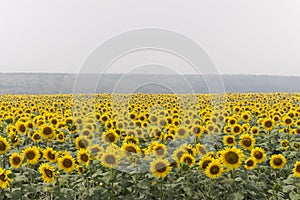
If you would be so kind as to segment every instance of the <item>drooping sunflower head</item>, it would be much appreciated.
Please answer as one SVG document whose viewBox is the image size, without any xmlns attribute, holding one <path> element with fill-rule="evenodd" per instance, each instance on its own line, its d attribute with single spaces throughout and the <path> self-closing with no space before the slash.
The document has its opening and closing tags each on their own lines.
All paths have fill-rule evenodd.
<svg viewBox="0 0 300 200">
<path fill-rule="evenodd" d="M 233 147 L 231 148 L 227 148 L 224 150 L 223 151 L 221 157 L 223 164 L 230 169 L 234 169 L 239 167 L 241 165 L 244 158 L 244 156 L 243 152 L 239 149 L 235 148 L 237 147 Z"/>
<path fill-rule="evenodd" d="M 56 151 L 49 147 L 47 147 L 44 151 L 43 149 L 43 154 L 44 158 L 45 158 L 51 163 L 55 163 L 57 161 L 58 155 Z"/>
<path fill-rule="evenodd" d="M 275 169 L 280 169 L 284 167 L 286 163 L 286 161 L 285 157 L 281 154 L 275 154 L 271 156 L 270 163 L 271 167 Z"/>
<path fill-rule="evenodd" d="M 163 178 L 167 176 L 171 169 L 169 161 L 167 159 L 163 159 L 159 158 L 155 160 L 150 163 L 150 170 L 153 175 L 158 178 Z"/>
<path fill-rule="evenodd" d="M 196 145 L 196 149 L 199 155 L 202 156 L 206 154 L 207 152 L 206 148 L 205 147 L 205 146 L 200 143 L 199 143 L 197 144 Z"/>
<path fill-rule="evenodd" d="M 51 166 L 45 163 L 42 163 L 39 168 L 40 173 L 42 174 L 42 178 L 44 182 L 49 183 L 50 183 L 54 184 L 55 182 L 55 177 L 56 175 L 54 167 Z"/>
</svg>

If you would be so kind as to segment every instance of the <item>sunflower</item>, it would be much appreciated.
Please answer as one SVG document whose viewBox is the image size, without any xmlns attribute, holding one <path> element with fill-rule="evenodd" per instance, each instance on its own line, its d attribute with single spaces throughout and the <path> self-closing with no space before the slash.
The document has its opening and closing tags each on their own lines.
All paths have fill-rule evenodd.
<svg viewBox="0 0 300 200">
<path fill-rule="evenodd" d="M 17 130 L 18 132 L 24 134 L 26 131 L 26 124 L 24 122 L 20 121 L 19 120 L 16 124 Z"/>
<path fill-rule="evenodd" d="M 109 151 L 105 150 L 107 151 L 102 155 L 101 160 L 101 165 L 108 168 L 114 168 L 118 166 L 119 164 L 120 157 L 119 157 L 115 151 Z"/>
<path fill-rule="evenodd" d="M 138 145 L 130 143 L 126 143 L 121 147 L 121 151 L 122 149 L 126 154 L 127 156 L 131 156 L 132 154 L 136 154 L 140 153 L 140 147 Z"/>
<path fill-rule="evenodd" d="M 75 143 L 77 149 L 81 149 L 81 148 L 85 149 L 89 147 L 91 143 L 90 139 L 89 139 L 85 136 L 80 136 L 76 138 Z"/>
<path fill-rule="evenodd" d="M 138 145 L 139 143 L 139 139 L 138 138 L 134 136 L 129 136 L 129 135 L 125 137 L 123 143 L 130 143 Z"/>
<path fill-rule="evenodd" d="M 294 163 L 293 173 L 295 177 L 300 178 L 300 162 L 298 161 L 296 161 L 295 165 Z"/>
<path fill-rule="evenodd" d="M 6 139 L 7 138 L 4 138 L 0 136 L 0 154 L 6 154 L 9 149 L 10 149 L 10 146 Z"/>
<path fill-rule="evenodd" d="M 107 144 L 111 144 L 116 143 L 119 137 L 117 133 L 113 130 L 109 130 L 109 131 L 104 132 L 102 136 L 102 139 L 103 143 Z"/>
<path fill-rule="evenodd" d="M 205 171 L 208 166 L 214 159 L 215 158 L 213 158 L 209 155 L 205 155 L 199 162 L 199 167 L 200 171 Z"/>
<path fill-rule="evenodd" d="M 32 141 L 35 142 L 40 142 L 42 138 L 41 134 L 36 132 L 37 133 L 34 133 L 31 137 Z"/>
<path fill-rule="evenodd" d="M 232 135 L 228 135 L 224 137 L 223 141 L 224 145 L 231 146 L 233 146 L 235 143 L 235 137 Z"/>
<path fill-rule="evenodd" d="M 263 149 L 259 147 L 254 147 L 256 148 L 252 149 L 251 153 L 251 157 L 253 157 L 256 161 L 257 163 L 261 163 L 266 159 L 266 155 L 264 149 Z"/>
<path fill-rule="evenodd" d="M 61 143 L 64 142 L 65 138 L 64 132 L 60 131 L 57 135 L 56 133 L 56 140 Z"/>
<path fill-rule="evenodd" d="M 289 147 L 289 140 L 288 140 L 284 139 L 286 140 L 281 140 L 280 143 L 281 147 L 282 146 L 281 150 L 287 150 Z"/>
<path fill-rule="evenodd" d="M 242 150 L 239 149 L 235 147 L 230 147 L 232 148 L 226 148 L 226 149 L 222 151 L 221 157 L 222 161 L 223 164 L 230 169 L 234 169 L 237 168 L 241 165 L 244 158 L 244 154 L 243 154 Z"/>
<path fill-rule="evenodd" d="M 45 124 L 41 126 L 41 134 L 45 139 L 49 139 L 53 137 L 54 135 L 54 128 L 52 126 L 46 125 Z"/>
<path fill-rule="evenodd" d="M 156 157 L 161 157 L 161 158 L 165 156 L 167 153 L 167 149 L 165 145 L 163 144 L 156 144 L 152 149 L 152 151 Z"/>
<path fill-rule="evenodd" d="M 250 133 L 254 135 L 257 135 L 259 132 L 259 128 L 255 126 L 254 126 L 250 129 Z"/>
<path fill-rule="evenodd" d="M 7 188 L 10 184 L 11 180 L 12 181 L 9 177 L 9 176 L 11 172 L 10 170 L 7 170 L 0 168 L 0 187 L 3 189 Z"/>
<path fill-rule="evenodd" d="M 214 179 L 222 175 L 223 171 L 223 169 L 222 165 L 219 160 L 217 160 L 213 159 L 208 165 L 206 168 L 205 172 L 208 177 Z"/>
<path fill-rule="evenodd" d="M 256 163 L 257 163 L 255 158 L 251 157 L 249 157 L 245 162 L 245 163 L 244 167 L 248 170 L 251 170 L 255 168 L 256 167 Z"/>
<path fill-rule="evenodd" d="M 286 115 L 288 116 L 284 116 L 282 120 L 283 120 L 283 124 L 286 126 L 291 126 L 293 122 L 293 120 L 290 116 Z"/>
<path fill-rule="evenodd" d="M 181 127 L 177 129 L 176 133 L 176 137 L 182 139 L 188 136 L 188 132 L 186 128 L 185 127 Z"/>
<path fill-rule="evenodd" d="M 24 157 L 22 156 L 18 153 L 12 153 L 12 154 L 9 159 L 10 161 L 10 165 L 14 168 L 18 168 L 22 165 Z"/>
<path fill-rule="evenodd" d="M 75 168 L 75 159 L 68 153 L 64 153 L 66 154 L 59 158 L 58 157 L 59 169 L 63 170 L 68 173 L 72 172 Z"/>
<path fill-rule="evenodd" d="M 204 155 L 208 152 L 207 151 L 204 145 L 203 145 L 199 143 L 196 144 L 196 149 L 199 155 L 203 156 Z"/>
<path fill-rule="evenodd" d="M 241 119 L 245 122 L 249 122 L 251 120 L 250 113 L 248 112 L 244 112 L 243 114 L 242 112 Z"/>
<path fill-rule="evenodd" d="M 265 119 L 267 120 L 263 120 L 262 125 L 265 130 L 269 131 L 273 129 L 274 127 L 274 120 L 270 119 Z"/>
<path fill-rule="evenodd" d="M 239 135 L 242 131 L 242 127 L 238 124 L 234 124 L 231 128 L 232 128 L 232 131 L 231 132 L 235 135 Z"/>
<path fill-rule="evenodd" d="M 80 173 L 80 175 L 83 174 L 86 170 L 83 166 L 79 165 L 78 165 L 77 164 L 76 169 L 79 175 Z"/>
<path fill-rule="evenodd" d="M 285 157 L 281 154 L 275 154 L 271 156 L 270 163 L 271 167 L 275 169 L 280 169 L 284 167 L 286 163 L 286 161 Z"/>
<path fill-rule="evenodd" d="M 58 156 L 57 152 L 51 148 L 49 147 L 47 147 L 44 151 L 43 149 L 43 154 L 44 158 L 45 158 L 51 163 L 56 163 Z"/>
<path fill-rule="evenodd" d="M 28 164 L 37 164 L 39 162 L 40 154 L 40 153 L 37 147 L 35 146 L 31 146 L 33 147 L 27 147 L 27 148 L 23 150 L 24 157 L 25 157 Z"/>
<path fill-rule="evenodd" d="M 100 158 L 100 155 L 101 157 L 104 151 L 104 148 L 101 146 L 97 144 L 95 144 L 93 145 L 88 147 L 88 150 L 92 156 L 96 158 Z"/>
<path fill-rule="evenodd" d="M 42 174 L 42 178 L 45 183 L 50 183 L 54 184 L 55 182 L 55 177 L 56 175 L 54 167 L 51 166 L 45 163 L 42 163 L 39 168 L 40 173 Z"/>
<path fill-rule="evenodd" d="M 195 159 L 192 155 L 188 153 L 184 153 L 181 157 L 180 159 L 180 163 L 190 165 L 188 166 L 193 166 L 195 163 Z"/>
<path fill-rule="evenodd" d="M 91 156 L 86 149 L 81 149 L 79 150 L 78 150 L 77 154 L 77 158 L 78 162 L 86 165 L 87 167 L 91 158 Z"/>
<path fill-rule="evenodd" d="M 163 159 L 159 158 L 155 160 L 153 160 L 150 164 L 150 170 L 153 175 L 158 178 L 163 178 L 167 176 L 171 169 L 169 161 L 167 159 Z"/>
<path fill-rule="evenodd" d="M 178 148 L 174 151 L 172 155 L 172 159 L 176 161 L 179 161 L 183 154 L 186 152 L 185 149 L 184 149 L 180 147 Z"/>
<path fill-rule="evenodd" d="M 21 142 L 21 139 L 15 134 L 17 133 L 12 133 L 14 132 L 10 133 L 9 134 L 10 140 L 14 147 L 18 146 Z"/>
<path fill-rule="evenodd" d="M 247 134 L 243 134 L 240 138 L 239 144 L 245 149 L 249 149 L 251 150 L 254 146 L 255 142 L 255 138 L 251 135 Z"/>
</svg>

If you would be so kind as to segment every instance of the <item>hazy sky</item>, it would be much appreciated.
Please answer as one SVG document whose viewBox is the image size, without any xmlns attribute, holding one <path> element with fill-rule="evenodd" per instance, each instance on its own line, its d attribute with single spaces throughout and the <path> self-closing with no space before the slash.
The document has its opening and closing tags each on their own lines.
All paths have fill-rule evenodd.
<svg viewBox="0 0 300 200">
<path fill-rule="evenodd" d="M 146 27 L 156 27 L 164 29 L 174 30 L 191 38 L 204 48 L 215 64 L 219 72 L 227 74 L 235 73 L 300 75 L 300 0 L 225 0 L 190 1 L 162 0 L 108 0 L 104 1 L 98 0 L 42 0 L 29 0 L 25 1 L 7 0 L 0 0 L 0 72 L 78 72 L 83 62 L 93 50 L 103 42 L 116 35 L 129 30 Z M 143 63 L 151 62 L 148 58 L 163 59 L 162 63 L 181 73 L 189 73 L 182 64 L 172 65 L 172 59 L 152 52 Z M 142 56 L 137 54 L 135 58 L 125 58 L 119 62 L 111 72 L 123 72 L 126 65 L 137 65 L 131 60 L 139 60 L 139 66 L 143 61 Z"/>
</svg>

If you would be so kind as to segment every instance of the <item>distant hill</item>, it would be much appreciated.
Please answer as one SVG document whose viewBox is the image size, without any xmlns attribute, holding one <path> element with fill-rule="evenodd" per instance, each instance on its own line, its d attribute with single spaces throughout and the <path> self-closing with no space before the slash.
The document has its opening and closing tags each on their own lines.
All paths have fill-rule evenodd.
<svg viewBox="0 0 300 200">
<path fill-rule="evenodd" d="M 280 76 L 250 75 L 226 75 L 218 76 L 210 75 L 203 77 L 196 75 L 152 75 L 132 74 L 128 75 L 116 74 L 108 74 L 100 76 L 99 75 L 87 74 L 78 76 L 75 74 L 49 73 L 0 73 L 0 94 L 46 94 L 69 93 L 77 92 L 84 93 L 165 93 L 204 93 L 227 92 L 300 92 L 300 77 Z"/>
</svg>

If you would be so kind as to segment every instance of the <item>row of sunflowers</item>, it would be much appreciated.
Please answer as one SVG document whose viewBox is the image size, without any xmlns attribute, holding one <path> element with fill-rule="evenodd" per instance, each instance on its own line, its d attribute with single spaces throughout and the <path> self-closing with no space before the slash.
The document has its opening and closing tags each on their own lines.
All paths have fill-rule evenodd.
<svg viewBox="0 0 300 200">
<path fill-rule="evenodd" d="M 1 199 L 158 199 L 299 199 L 300 187 L 300 105 L 300 93 L 231 93 L 229 94 L 94 94 L 20 95 L 0 95 L 0 175 Z"/>
</svg>

